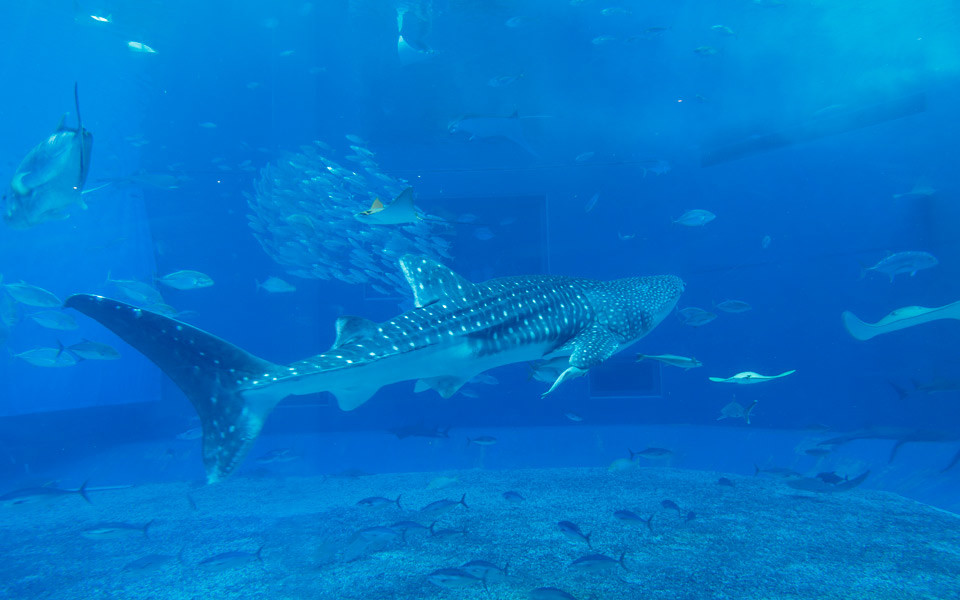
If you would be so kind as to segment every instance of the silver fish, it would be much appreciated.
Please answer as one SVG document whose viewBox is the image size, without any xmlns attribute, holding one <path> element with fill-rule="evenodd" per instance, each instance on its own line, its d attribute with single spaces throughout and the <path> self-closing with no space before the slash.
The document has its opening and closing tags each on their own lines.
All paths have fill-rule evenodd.
<svg viewBox="0 0 960 600">
<path fill-rule="evenodd" d="M 77 87 L 75 84 L 74 93 L 78 124 L 76 129 L 66 128 L 64 115 L 55 132 L 31 150 L 18 166 L 10 183 L 10 190 L 5 199 L 4 219 L 9 226 L 17 228 L 28 228 L 47 221 L 64 219 L 69 216 L 67 209 L 73 205 L 86 206 L 82 199 L 82 192 L 89 171 L 93 139 L 93 134 L 83 128 L 80 113 Z"/>
</svg>

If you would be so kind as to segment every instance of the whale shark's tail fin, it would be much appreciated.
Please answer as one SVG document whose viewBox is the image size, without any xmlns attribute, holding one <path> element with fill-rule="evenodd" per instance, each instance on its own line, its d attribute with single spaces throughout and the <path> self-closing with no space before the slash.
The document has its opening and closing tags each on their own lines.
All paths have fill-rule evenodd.
<svg viewBox="0 0 960 600">
<path fill-rule="evenodd" d="M 230 474 L 239 464 L 258 435 L 267 416 L 282 398 L 260 393 L 246 399 L 242 392 L 259 379 L 279 377 L 282 367 L 256 357 L 229 343 L 188 324 L 104 297 L 82 294 L 69 297 L 64 305 L 95 319 L 155 363 L 188 397 L 200 418 L 203 431 L 203 457 L 208 483 L 213 483 Z"/>
</svg>

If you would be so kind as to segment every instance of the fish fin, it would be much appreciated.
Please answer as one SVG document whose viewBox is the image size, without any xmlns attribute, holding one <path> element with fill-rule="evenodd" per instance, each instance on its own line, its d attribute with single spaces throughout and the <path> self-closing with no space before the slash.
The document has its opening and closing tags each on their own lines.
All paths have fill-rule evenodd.
<svg viewBox="0 0 960 600">
<path fill-rule="evenodd" d="M 549 389 L 540 396 L 545 397 L 550 394 L 562 383 L 567 380 L 581 376 L 587 373 L 587 370 L 578 368 L 573 366 L 570 366 L 561 373 Z"/>
<path fill-rule="evenodd" d="M 67 130 L 66 125 L 66 119 L 67 115 L 65 112 L 61 117 L 59 121 L 55 130 L 56 131 L 63 131 Z"/>
<path fill-rule="evenodd" d="M 335 322 L 336 334 L 336 338 L 331 349 L 339 348 L 348 343 L 356 341 L 372 334 L 376 329 L 376 324 L 369 320 L 361 317 L 351 316 L 341 316 Z"/>
<path fill-rule="evenodd" d="M 25 196 L 30 194 L 31 190 L 24 182 L 24 180 L 30 173 L 30 171 L 25 171 L 23 172 L 17 172 L 13 177 L 10 184 L 11 188 L 16 195 Z"/>
<path fill-rule="evenodd" d="M 414 392 L 421 392 L 431 388 L 436 391 L 445 399 L 449 399 L 471 378 L 453 375 L 449 376 L 443 376 L 419 379 L 415 385 Z"/>
<path fill-rule="evenodd" d="M 263 388 L 255 395 L 244 395 L 249 387 L 248 381 L 281 371 L 279 366 L 254 356 L 223 340 L 190 325 L 125 303 L 98 296 L 81 294 L 69 296 L 64 307 L 72 308 L 98 321 L 152 361 L 180 388 L 192 403 L 200 419 L 203 432 L 203 458 L 208 483 L 214 483 L 226 477 L 237 467 L 256 439 L 268 415 L 283 396 Z"/>
<path fill-rule="evenodd" d="M 336 397 L 339 408 L 344 411 L 351 411 L 363 404 L 379 390 L 380 386 L 376 384 L 370 385 L 363 385 L 346 388 L 330 390 L 331 393 Z"/>
<path fill-rule="evenodd" d="M 620 343 L 606 328 L 596 325 L 578 334 L 569 344 L 573 349 L 569 361 L 570 365 L 585 371 L 599 364 L 614 354 L 620 348 Z"/>
<path fill-rule="evenodd" d="M 92 504 L 92 502 L 88 496 L 86 492 L 87 484 L 88 486 L 88 481 L 84 481 L 83 483 L 77 491 L 77 492 L 87 503 Z"/>
<path fill-rule="evenodd" d="M 845 327 L 852 337 L 858 340 L 863 341 L 870 339 L 883 331 L 877 331 L 876 327 L 861 320 L 849 311 L 844 311 L 841 316 Z"/>
<path fill-rule="evenodd" d="M 462 277 L 447 267 L 429 258 L 411 255 L 405 255 L 400 260 L 400 265 L 406 279 L 413 291 L 416 307 L 420 308 L 438 301 L 445 297 L 468 298 L 476 293 L 475 285 Z"/>
<path fill-rule="evenodd" d="M 78 188 L 82 188 L 85 178 L 85 172 L 86 158 L 84 154 L 84 133 L 79 105 L 78 84 L 75 80 L 74 90 L 75 108 L 77 114 L 78 124 L 76 135 L 79 139 L 80 156 L 79 163 L 79 180 L 80 184 Z M 81 199 L 80 203 L 84 210 L 87 208 Z"/>
<path fill-rule="evenodd" d="M 384 204 L 377 197 L 371 205 L 370 209 L 368 209 L 367 214 L 371 213 L 378 212 L 384 209 Z"/>
</svg>

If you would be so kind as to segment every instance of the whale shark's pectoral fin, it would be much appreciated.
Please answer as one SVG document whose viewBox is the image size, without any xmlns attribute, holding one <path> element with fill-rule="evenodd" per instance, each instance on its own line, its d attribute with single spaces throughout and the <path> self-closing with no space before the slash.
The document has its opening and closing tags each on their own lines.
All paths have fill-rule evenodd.
<svg viewBox="0 0 960 600">
<path fill-rule="evenodd" d="M 438 377 L 426 378 L 416 381 L 414 392 L 421 392 L 430 389 L 437 391 L 444 399 L 448 399 L 454 395 L 470 378 L 469 377 L 449 376 L 442 376 Z"/>
<path fill-rule="evenodd" d="M 258 435 L 268 415 L 284 395 L 278 395 L 266 382 L 285 375 L 286 369 L 256 357 L 235 346 L 188 324 L 121 302 L 98 296 L 82 294 L 69 297 L 63 306 L 75 309 L 98 321 L 148 358 L 169 376 L 190 400 L 200 418 L 203 432 L 203 458 L 208 482 L 213 483 L 227 476 L 238 466 Z"/>
<path fill-rule="evenodd" d="M 556 351 L 560 354 L 570 350 L 569 367 L 563 371 L 548 391 L 543 394 L 543 397 L 553 392 L 560 384 L 569 379 L 581 376 L 587 373 L 589 369 L 601 363 L 619 350 L 620 341 L 605 328 L 596 324 L 580 333 Z"/>
<path fill-rule="evenodd" d="M 400 265 L 405 277 L 412 288 L 416 307 L 420 308 L 449 297 L 450 298 L 466 300 L 477 294 L 476 286 L 445 266 L 429 258 L 411 255 L 406 255 L 400 259 Z"/>
</svg>

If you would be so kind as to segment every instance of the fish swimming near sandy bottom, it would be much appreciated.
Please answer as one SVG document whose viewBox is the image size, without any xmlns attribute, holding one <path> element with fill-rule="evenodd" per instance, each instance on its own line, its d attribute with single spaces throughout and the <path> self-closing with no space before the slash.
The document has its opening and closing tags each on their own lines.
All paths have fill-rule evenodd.
<svg viewBox="0 0 960 600">
<path fill-rule="evenodd" d="M 198 413 L 203 429 L 203 455 L 208 482 L 216 482 L 234 471 L 252 445 L 272 409 L 285 397 L 326 391 L 334 394 L 342 410 L 352 410 L 364 403 L 383 386 L 416 378 L 416 390 L 434 389 L 447 399 L 478 373 L 503 365 L 559 356 L 570 357 L 547 394 L 568 379 L 580 376 L 649 333 L 672 311 L 684 287 L 681 279 L 673 275 L 626 278 L 607 282 L 563 276 L 526 276 L 499 278 L 475 285 L 433 260 L 407 255 L 399 262 L 415 297 L 415 308 L 381 324 L 357 317 L 340 317 L 336 322 L 336 340 L 330 350 L 284 367 L 259 358 L 190 325 L 117 301 L 94 295 L 73 295 L 65 304 L 97 320 L 158 365 L 187 395 Z"/>
<path fill-rule="evenodd" d="M 960 320 L 960 300 L 950 304 L 939 307 L 930 308 L 919 306 L 910 306 L 896 309 L 875 323 L 867 323 L 861 320 L 849 311 L 843 311 L 842 317 L 845 328 L 855 338 L 862 341 L 868 340 L 878 335 L 941 319 L 953 319 Z"/>
<path fill-rule="evenodd" d="M 82 192 L 89 170 L 93 139 L 92 133 L 83 128 L 80 116 L 78 94 L 76 84 L 74 92 L 78 123 L 76 130 L 65 126 L 65 117 L 61 119 L 56 131 L 31 150 L 18 166 L 10 183 L 10 191 L 4 199 L 4 220 L 10 227 L 27 228 L 49 221 L 66 219 L 69 215 L 66 210 L 74 204 L 86 208 L 82 198 Z"/>
</svg>

